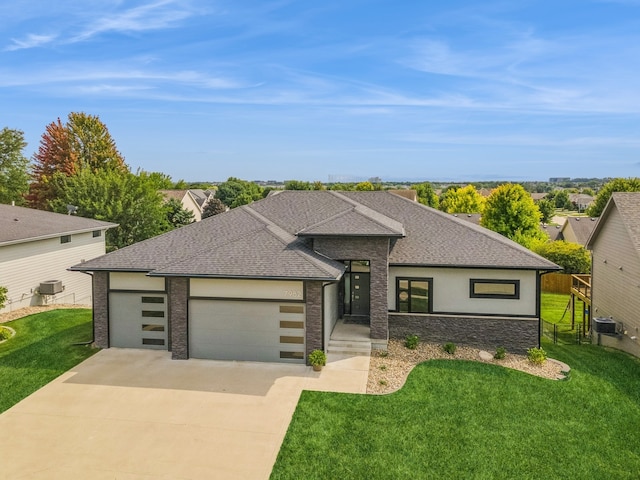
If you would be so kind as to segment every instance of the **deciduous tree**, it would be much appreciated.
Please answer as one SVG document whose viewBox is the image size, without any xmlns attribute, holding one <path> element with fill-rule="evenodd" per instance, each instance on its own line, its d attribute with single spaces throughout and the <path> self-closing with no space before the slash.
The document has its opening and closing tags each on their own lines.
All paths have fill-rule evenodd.
<svg viewBox="0 0 640 480">
<path fill-rule="evenodd" d="M 560 241 L 547 242 L 534 247 L 534 251 L 540 255 L 555 263 L 563 268 L 563 273 L 572 274 L 586 274 L 590 273 L 591 263 L 591 258 L 589 252 L 580 244 L 558 240 Z"/>
<path fill-rule="evenodd" d="M 616 178 L 605 184 L 595 197 L 594 202 L 586 211 L 587 215 L 594 217 L 599 217 L 602 213 L 613 192 L 640 192 L 640 178 Z"/>
<path fill-rule="evenodd" d="M 52 188 L 51 180 L 54 174 L 73 176 L 86 169 L 94 172 L 105 169 L 116 170 L 124 172 L 128 170 L 123 158 L 116 148 L 115 142 L 108 131 L 106 125 L 100 121 L 99 117 L 86 114 L 71 112 L 68 117 L 67 121 L 64 125 L 59 118 L 47 126 L 41 139 L 39 148 L 33 157 L 33 164 L 32 181 L 28 197 L 29 203 L 32 207 L 43 209 L 50 209 L 49 204 L 55 197 L 56 193 Z"/>
<path fill-rule="evenodd" d="M 416 184 L 412 185 L 411 188 L 416 191 L 417 196 L 419 203 L 435 208 L 438 208 L 439 203 L 439 199 L 431 183 L 429 182 L 422 182 L 424 183 Z"/>
<path fill-rule="evenodd" d="M 231 176 L 227 181 L 219 185 L 216 194 L 216 198 L 217 198 L 230 208 L 233 208 L 253 202 L 262 198 L 263 190 L 260 186 L 255 183 L 239 179 Z"/>
<path fill-rule="evenodd" d="M 10 204 L 13 200 L 16 204 L 21 205 L 25 203 L 24 195 L 28 192 L 28 185 L 29 175 L 28 166 L 29 162 L 27 158 L 23 155 L 23 151 L 27 144 L 24 139 L 24 133 L 19 130 L 10 129 L 6 127 L 0 130 L 0 203 Z"/>
<path fill-rule="evenodd" d="M 527 247 L 531 247 L 534 243 L 544 241 L 546 236 L 539 227 L 541 215 L 531 196 L 520 184 L 505 184 L 495 188 L 487 199 L 481 221 L 482 226 L 499 233 Z"/>
<path fill-rule="evenodd" d="M 163 198 L 158 191 L 156 181 L 146 172 L 133 173 L 107 169 L 97 170 L 83 169 L 75 175 L 67 176 L 61 173 L 54 174 L 51 182 L 59 196 L 50 203 L 54 211 L 66 213 L 66 205 L 70 204 L 78 207 L 77 214 L 84 217 L 107 221 L 119 224 L 118 227 L 107 230 L 106 239 L 108 250 L 114 250 L 147 239 L 172 229 L 167 219 Z"/>
<path fill-rule="evenodd" d="M 441 195 L 439 206 L 440 210 L 450 213 L 482 213 L 484 208 L 485 200 L 479 193 L 473 185 L 468 185 L 462 188 L 456 187 L 452 187 L 448 189 Z"/>
</svg>

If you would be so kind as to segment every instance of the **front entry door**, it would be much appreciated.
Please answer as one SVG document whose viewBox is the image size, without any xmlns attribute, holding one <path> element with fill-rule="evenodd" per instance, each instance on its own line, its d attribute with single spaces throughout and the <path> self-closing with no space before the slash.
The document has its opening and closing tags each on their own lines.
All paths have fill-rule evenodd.
<svg viewBox="0 0 640 480">
<path fill-rule="evenodd" d="M 358 315 L 369 316 L 370 312 L 370 273 L 353 272 L 351 274 L 351 315 Z"/>
</svg>

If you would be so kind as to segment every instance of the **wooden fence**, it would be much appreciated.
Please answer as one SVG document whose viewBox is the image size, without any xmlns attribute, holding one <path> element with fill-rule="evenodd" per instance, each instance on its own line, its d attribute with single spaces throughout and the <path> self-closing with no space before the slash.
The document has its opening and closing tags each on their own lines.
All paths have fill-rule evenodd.
<svg viewBox="0 0 640 480">
<path fill-rule="evenodd" d="M 571 274 L 555 273 L 549 273 L 541 276 L 541 292 L 565 294 L 571 294 L 572 278 Z"/>
</svg>

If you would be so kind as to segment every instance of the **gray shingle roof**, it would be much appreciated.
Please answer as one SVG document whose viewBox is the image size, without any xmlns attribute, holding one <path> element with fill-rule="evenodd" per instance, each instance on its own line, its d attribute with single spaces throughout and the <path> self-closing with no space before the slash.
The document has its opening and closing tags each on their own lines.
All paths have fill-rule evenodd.
<svg viewBox="0 0 640 480">
<path fill-rule="evenodd" d="M 383 235 L 397 238 L 390 254 L 390 263 L 411 265 L 535 269 L 558 269 L 556 265 L 498 234 L 399 196 L 385 192 L 283 191 L 250 205 L 234 209 L 73 267 L 77 270 L 119 270 L 146 271 L 156 275 L 338 279 L 343 271 L 343 265 L 312 251 L 304 237 L 314 235 Z"/>
<path fill-rule="evenodd" d="M 72 215 L 67 215 L 10 205 L 0 204 L 0 245 L 12 244 L 71 234 L 97 230 L 104 230 L 117 226 L 116 224 Z"/>
<path fill-rule="evenodd" d="M 247 207 L 240 207 L 136 244 L 72 267 L 71 269 L 84 271 L 103 270 L 146 271 L 153 275 L 178 276 L 300 278 L 334 280 L 340 277 L 344 269 L 342 264 L 322 256 L 309 249 L 304 242 L 253 212 Z"/>
<path fill-rule="evenodd" d="M 499 234 L 448 214 L 385 192 L 342 192 L 347 196 L 376 210 L 399 221 L 404 225 L 406 237 L 398 240 L 390 253 L 389 264 L 507 268 L 542 269 L 558 270 L 558 266 Z"/>
<path fill-rule="evenodd" d="M 567 228 L 571 228 L 579 244 L 585 245 L 587 241 L 594 229 L 596 224 L 596 219 L 588 217 L 567 217 L 566 221 L 562 228 L 562 234 Z"/>
</svg>

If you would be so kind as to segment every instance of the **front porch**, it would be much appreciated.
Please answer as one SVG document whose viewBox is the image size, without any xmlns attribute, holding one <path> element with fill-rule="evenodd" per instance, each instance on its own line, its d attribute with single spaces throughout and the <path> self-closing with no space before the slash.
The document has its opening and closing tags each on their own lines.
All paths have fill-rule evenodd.
<svg viewBox="0 0 640 480">
<path fill-rule="evenodd" d="M 370 325 L 353 322 L 345 322 L 345 318 L 343 317 L 338 319 L 331 333 L 327 348 L 327 353 L 344 354 L 371 355 L 372 344 L 370 336 Z"/>
</svg>

